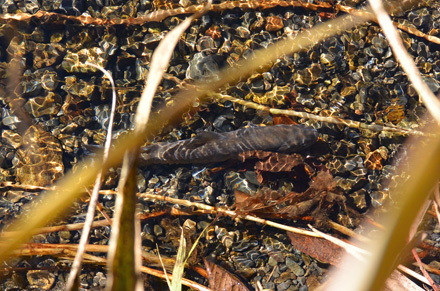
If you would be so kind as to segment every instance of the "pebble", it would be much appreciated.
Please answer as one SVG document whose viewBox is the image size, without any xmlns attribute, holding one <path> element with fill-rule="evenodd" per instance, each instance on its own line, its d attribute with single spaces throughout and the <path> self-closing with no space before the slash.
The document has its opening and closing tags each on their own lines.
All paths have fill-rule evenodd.
<svg viewBox="0 0 440 291">
<path fill-rule="evenodd" d="M 298 264 L 294 262 L 289 266 L 289 269 L 297 276 L 303 276 L 304 274 L 305 273 L 303 268 Z"/>
</svg>

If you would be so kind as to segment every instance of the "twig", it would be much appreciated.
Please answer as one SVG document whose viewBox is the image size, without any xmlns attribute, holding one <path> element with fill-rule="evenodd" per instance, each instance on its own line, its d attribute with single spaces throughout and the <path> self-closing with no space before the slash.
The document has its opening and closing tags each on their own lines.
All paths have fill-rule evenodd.
<svg viewBox="0 0 440 291">
<path fill-rule="evenodd" d="M 435 215 L 438 221 L 438 222 L 440 228 L 440 214 L 439 210 L 440 200 L 440 193 L 438 185 L 438 182 L 436 187 L 434 187 L 433 192 L 434 197 L 433 206 L 435 211 Z"/>
<path fill-rule="evenodd" d="M 389 131 L 397 134 L 408 135 L 418 135 L 422 136 L 427 135 L 420 131 L 398 127 L 390 126 L 384 126 L 376 124 L 368 124 L 356 121 L 351 120 L 347 120 L 337 117 L 326 117 L 308 113 L 304 112 L 300 112 L 291 110 L 270 108 L 266 106 L 227 95 L 218 93 L 212 93 L 210 96 L 220 99 L 226 100 L 251 108 L 268 112 L 272 114 L 280 114 L 297 117 L 304 118 L 330 123 L 337 124 L 341 124 L 352 128 L 365 129 L 377 132 Z"/>
<path fill-rule="evenodd" d="M 428 272 L 436 274 L 436 275 L 440 275 L 440 270 L 436 268 L 429 266 L 431 265 L 424 264 L 422 261 L 422 265 Z M 413 264 L 418 266 L 420 264 L 418 263 L 413 263 Z"/>
<path fill-rule="evenodd" d="M 103 216 L 106 220 L 110 222 L 111 220 L 110 216 L 107 213 L 104 209 L 101 203 L 100 204 L 98 200 L 96 203 L 96 209 L 98 209 L 98 210 Z M 92 197 L 92 194 L 90 190 L 88 189 L 86 189 L 86 190 L 90 197 Z"/>
<path fill-rule="evenodd" d="M 429 284 L 428 280 L 424 277 L 414 271 L 403 265 L 398 265 L 397 268 L 400 271 L 406 274 L 415 278 L 421 282 L 426 283 L 424 284 Z"/>
<path fill-rule="evenodd" d="M 399 29 L 414 35 L 418 37 L 424 38 L 429 41 L 438 44 L 440 44 L 440 38 L 437 37 L 432 35 L 429 35 L 413 27 L 409 27 L 394 21 L 392 23 Z M 371 17 L 372 13 L 367 11 L 341 5 L 337 4 L 337 9 L 344 12 L 349 13 L 353 15 L 364 17 Z M 377 23 L 379 21 L 375 18 L 372 18 L 372 22 L 373 21 Z"/>
<path fill-rule="evenodd" d="M 70 261 L 75 255 L 78 245 L 70 244 L 52 244 L 30 243 L 24 245 L 22 249 L 14 251 L 14 255 L 19 256 L 51 255 L 57 256 Z M 85 258 L 84 263 L 104 265 L 106 264 L 106 259 L 101 257 L 85 254 L 84 257 Z M 171 275 L 165 273 L 148 267 L 141 267 L 141 271 L 150 275 L 165 279 L 165 276 L 171 277 Z M 213 291 L 206 287 L 187 279 L 182 278 L 182 284 L 200 291 Z M 109 247 L 104 245 L 86 245 L 85 249 L 89 252 L 94 252 L 107 253 Z M 159 260 L 156 255 L 149 254 L 146 260 L 148 262 L 154 261 L 156 265 Z M 166 264 L 169 265 L 176 260 L 170 258 L 166 258 Z"/>
<path fill-rule="evenodd" d="M 130 17 L 126 19 L 117 18 L 105 19 L 82 15 L 80 16 L 70 16 L 41 10 L 34 14 L 25 13 L 13 14 L 4 14 L 0 16 L 0 20 L 7 20 L 26 21 L 32 18 L 50 19 L 52 24 L 59 20 L 64 23 L 68 21 L 81 24 L 82 25 L 97 25 L 101 26 L 120 25 L 141 25 L 148 22 L 159 22 L 168 17 L 185 14 L 191 14 L 201 12 L 205 5 L 192 5 L 184 8 L 180 8 L 154 11 L 144 16 L 134 18 Z M 218 4 L 213 4 L 209 10 L 217 12 L 220 12 L 237 8 L 244 9 L 270 9 L 278 6 L 283 7 L 300 7 L 311 10 L 327 9 L 332 7 L 330 3 L 322 2 L 318 4 L 309 3 L 304 1 L 291 1 L 287 0 L 269 1 L 260 1 L 228 1 Z"/>
<path fill-rule="evenodd" d="M 414 61 L 405 49 L 398 32 L 395 28 L 389 16 L 385 10 L 381 1 L 382 0 L 369 0 L 372 9 L 377 18 L 377 20 L 383 31 L 387 39 L 396 59 L 401 65 L 402 69 L 404 70 L 415 89 L 418 93 L 420 99 L 437 122 L 440 124 L 440 101 L 435 96 L 424 82 L 414 62 Z"/>
<path fill-rule="evenodd" d="M 39 234 L 50 233 L 61 231 L 69 231 L 80 230 L 84 228 L 84 223 L 76 223 L 72 224 L 62 225 L 56 226 L 52 226 L 39 228 L 35 230 L 35 234 Z M 159 217 L 169 213 L 169 211 L 159 211 L 154 213 L 142 214 L 138 214 L 138 219 L 141 221 Z M 94 221 L 91 227 L 94 228 L 111 225 L 111 221 L 106 220 L 108 219 L 104 219 L 102 220 Z M 3 231 L 2 236 L 6 237 L 15 235 L 15 232 L 11 231 Z"/>
<path fill-rule="evenodd" d="M 366 242 L 370 240 L 370 239 L 357 233 L 350 229 L 337 223 L 330 220 L 328 222 L 331 227 L 335 230 L 350 237 L 354 238 L 359 241 L 364 242 Z"/>
<path fill-rule="evenodd" d="M 249 215 L 240 216 L 237 212 L 230 210 L 220 208 L 216 208 L 211 206 L 200 203 L 193 202 L 186 200 L 168 197 L 160 195 L 144 193 L 139 193 L 138 196 L 145 199 L 152 201 L 165 201 L 171 203 L 189 207 L 196 207 L 210 212 L 214 214 L 221 213 L 227 215 L 231 217 L 239 217 L 251 221 L 271 226 L 277 228 L 292 232 L 315 237 L 320 237 L 319 235 L 311 231 L 304 230 L 299 228 L 292 227 L 274 222 L 264 219 Z"/>
<path fill-rule="evenodd" d="M 439 291 L 438 287 L 436 285 L 431 277 L 425 269 L 421 260 L 417 253 L 417 252 L 413 247 L 412 252 L 412 253 L 417 263 L 420 270 L 424 276 L 428 281 L 430 285 L 433 289 L 435 291 Z"/>
<path fill-rule="evenodd" d="M 433 201 L 433 205 L 435 212 L 436 215 L 435 215 L 437 219 L 439 225 L 440 227 L 440 213 L 438 207 L 439 209 L 439 207 L 436 201 Z"/>
</svg>

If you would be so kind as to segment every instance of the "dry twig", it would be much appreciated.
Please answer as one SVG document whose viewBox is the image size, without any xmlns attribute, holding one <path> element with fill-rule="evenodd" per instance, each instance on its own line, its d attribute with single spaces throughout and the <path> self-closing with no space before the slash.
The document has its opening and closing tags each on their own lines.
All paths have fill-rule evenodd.
<svg viewBox="0 0 440 291">
<path fill-rule="evenodd" d="M 420 131 L 393 126 L 385 126 L 377 124 L 368 124 L 352 120 L 347 120 L 337 117 L 332 117 L 320 116 L 304 112 L 300 112 L 291 110 L 271 108 L 249 101 L 243 100 L 238 98 L 223 94 L 218 93 L 214 93 L 210 95 L 218 99 L 226 100 L 254 109 L 268 112 L 272 114 L 279 114 L 297 117 L 304 118 L 335 124 L 341 124 L 352 128 L 365 129 L 377 132 L 389 131 L 397 134 L 410 135 L 422 135 L 420 136 L 427 135 Z"/>
</svg>

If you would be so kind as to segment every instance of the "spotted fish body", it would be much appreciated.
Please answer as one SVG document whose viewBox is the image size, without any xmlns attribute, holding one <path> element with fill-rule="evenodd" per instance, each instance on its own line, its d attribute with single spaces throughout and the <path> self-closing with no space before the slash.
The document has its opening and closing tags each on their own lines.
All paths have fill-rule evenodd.
<svg viewBox="0 0 440 291">
<path fill-rule="evenodd" d="M 285 153 L 291 153 L 305 148 L 316 142 L 318 135 L 316 129 L 302 125 L 277 125 L 273 126 L 264 126 L 244 128 L 229 132 L 222 133 L 210 132 L 202 132 L 194 137 L 189 139 L 166 143 L 157 143 L 144 148 L 141 154 L 142 164 L 173 164 L 206 163 L 219 162 L 231 159 L 237 158 L 239 153 L 255 150 L 271 151 Z"/>
</svg>

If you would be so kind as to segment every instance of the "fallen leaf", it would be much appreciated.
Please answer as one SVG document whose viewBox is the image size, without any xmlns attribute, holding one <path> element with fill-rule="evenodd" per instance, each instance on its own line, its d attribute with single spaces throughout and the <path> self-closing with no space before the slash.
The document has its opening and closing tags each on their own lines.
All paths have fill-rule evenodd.
<svg viewBox="0 0 440 291">
<path fill-rule="evenodd" d="M 274 115 L 273 117 L 273 121 L 274 125 L 281 124 L 298 124 L 295 122 L 289 117 L 285 115 Z"/>
<path fill-rule="evenodd" d="M 209 288 L 214 290 L 229 291 L 251 291 L 239 278 L 222 267 L 210 261 L 206 258 L 204 258 L 205 267 L 208 274 Z"/>
<path fill-rule="evenodd" d="M 324 263 L 327 263 L 335 266 L 339 265 L 343 256 L 345 252 L 342 248 L 322 238 L 312 237 L 300 234 L 289 232 L 287 232 L 287 236 L 288 235 L 294 248 Z"/>
<path fill-rule="evenodd" d="M 255 150 L 256 151 L 249 151 L 239 154 L 242 161 L 249 159 L 256 159 L 260 160 L 254 165 L 256 170 L 271 172 L 287 172 L 292 171 L 294 167 L 304 164 L 304 161 L 301 155 L 297 154 L 284 154 L 275 152 L 271 152 Z"/>
</svg>

